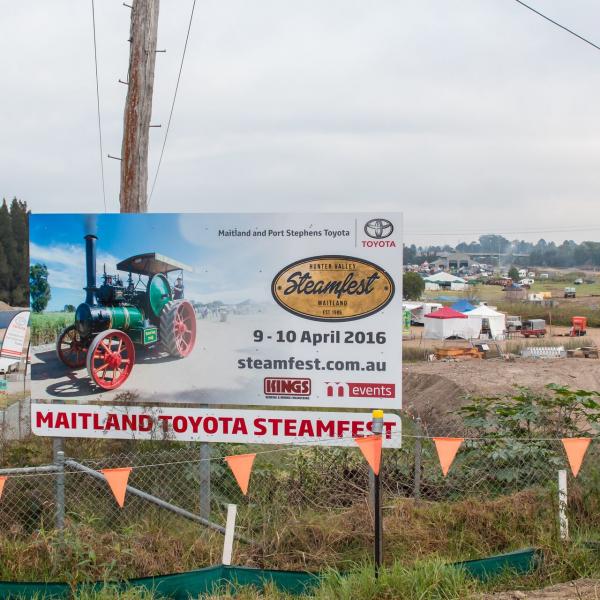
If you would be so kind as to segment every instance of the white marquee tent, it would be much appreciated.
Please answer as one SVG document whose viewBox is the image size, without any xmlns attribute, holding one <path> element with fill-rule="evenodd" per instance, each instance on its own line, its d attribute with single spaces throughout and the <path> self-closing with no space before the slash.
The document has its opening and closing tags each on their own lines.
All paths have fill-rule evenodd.
<svg viewBox="0 0 600 600">
<path fill-rule="evenodd" d="M 464 290 L 467 286 L 466 280 L 442 271 L 424 278 L 427 290 L 438 290 L 444 288 L 454 290 Z"/>
<path fill-rule="evenodd" d="M 474 318 L 479 320 L 480 326 L 484 319 L 488 322 L 492 338 L 495 339 L 502 337 L 505 333 L 506 329 L 506 315 L 491 308 L 485 305 L 481 305 L 466 314 L 469 319 Z"/>
<path fill-rule="evenodd" d="M 425 324 L 423 335 L 423 339 L 445 339 L 453 337 L 465 339 L 469 339 L 476 338 L 480 335 L 482 322 L 480 317 L 471 318 L 464 314 L 447 307 L 426 315 L 424 320 Z"/>
</svg>

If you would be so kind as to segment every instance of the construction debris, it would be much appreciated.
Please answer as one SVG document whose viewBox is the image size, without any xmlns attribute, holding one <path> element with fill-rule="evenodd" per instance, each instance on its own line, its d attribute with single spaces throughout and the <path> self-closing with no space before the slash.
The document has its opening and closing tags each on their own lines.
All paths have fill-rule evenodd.
<svg viewBox="0 0 600 600">
<path fill-rule="evenodd" d="M 567 358 L 593 358 L 597 359 L 600 358 L 599 351 L 598 347 L 592 346 L 586 346 L 588 347 L 583 347 L 572 349 L 567 350 Z"/>
<path fill-rule="evenodd" d="M 568 356 L 564 346 L 529 346 L 521 350 L 521 357 L 525 358 L 548 359 L 565 358 Z"/>
</svg>

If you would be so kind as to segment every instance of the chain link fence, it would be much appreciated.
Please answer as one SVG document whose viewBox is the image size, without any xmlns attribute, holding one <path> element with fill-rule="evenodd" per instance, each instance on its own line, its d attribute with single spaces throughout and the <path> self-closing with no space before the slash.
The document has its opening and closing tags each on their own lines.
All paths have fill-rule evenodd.
<svg viewBox="0 0 600 600">
<path fill-rule="evenodd" d="M 217 563 L 228 502 L 238 504 L 237 562 L 265 567 L 313 568 L 324 563 L 367 560 L 372 552 L 372 513 L 370 509 L 370 469 L 357 448 L 285 447 L 210 445 L 210 458 L 206 458 L 207 445 L 152 442 L 128 442 L 121 451 L 103 455 L 83 440 L 66 440 L 64 468 L 55 449 L 55 459 L 30 470 L 16 467 L 2 472 L 7 478 L 0 503 L 0 530 L 12 540 L 27 540 L 43 531 L 72 530 L 83 525 L 100 536 L 112 532 L 125 532 L 141 527 L 176 538 L 185 530 L 196 543 L 210 546 L 209 560 Z M 523 542 L 535 543 L 540 524 L 531 523 L 531 539 L 513 506 L 527 499 L 530 518 L 546 518 L 543 528 L 558 521 L 557 471 L 568 468 L 561 442 L 556 440 L 465 439 L 447 478 L 443 476 L 432 439 L 417 434 L 404 436 L 402 449 L 384 449 L 381 478 L 384 495 L 384 534 L 389 548 L 409 534 L 403 530 L 402 519 L 409 520 L 408 510 L 435 511 L 436 518 L 461 506 L 489 506 L 488 527 L 496 518 L 515 519 L 515 527 L 524 527 Z M 571 511 L 573 524 L 591 519 L 599 526 L 600 444 L 593 440 L 579 478 L 570 482 Z M 243 496 L 223 456 L 257 451 L 248 496 Z M 119 508 L 106 482 L 98 474 L 101 469 L 132 466 L 125 506 Z M 404 430 L 419 430 L 414 422 Z M 11 464 L 23 462 L 11 454 Z"/>
</svg>

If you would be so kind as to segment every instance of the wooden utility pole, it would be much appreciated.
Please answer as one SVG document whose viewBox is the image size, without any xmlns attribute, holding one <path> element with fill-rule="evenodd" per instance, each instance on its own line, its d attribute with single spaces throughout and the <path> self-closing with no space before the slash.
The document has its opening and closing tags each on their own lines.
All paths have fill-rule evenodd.
<svg viewBox="0 0 600 600">
<path fill-rule="evenodd" d="M 130 45 L 130 56 L 128 76 L 128 88 L 124 116 L 124 127 L 121 157 L 120 202 L 120 211 L 124 213 L 147 212 L 148 160 L 149 128 L 151 119 L 159 8 L 159 0 L 133 0 L 131 10 Z"/>
</svg>

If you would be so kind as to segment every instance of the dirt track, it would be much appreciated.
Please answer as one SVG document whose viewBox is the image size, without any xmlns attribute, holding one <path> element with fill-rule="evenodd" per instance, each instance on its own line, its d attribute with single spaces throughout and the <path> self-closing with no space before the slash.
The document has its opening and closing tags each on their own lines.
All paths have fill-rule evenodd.
<svg viewBox="0 0 600 600">
<path fill-rule="evenodd" d="M 582 579 L 545 588 L 541 590 L 506 592 L 498 593 L 484 596 L 482 600 L 600 600 L 600 580 Z"/>
<path fill-rule="evenodd" d="M 460 362 L 443 362 L 411 363 L 403 368 L 403 405 L 405 409 L 419 416 L 429 425 L 435 429 L 432 433 L 443 434 L 451 430 L 456 418 L 452 413 L 460 406 L 464 404 L 468 395 L 499 395 L 511 393 L 517 385 L 541 391 L 549 382 L 580 389 L 600 390 L 600 360 L 590 359 L 559 359 L 551 360 L 517 359 L 513 362 L 496 359 L 479 360 L 472 359 Z"/>
</svg>

